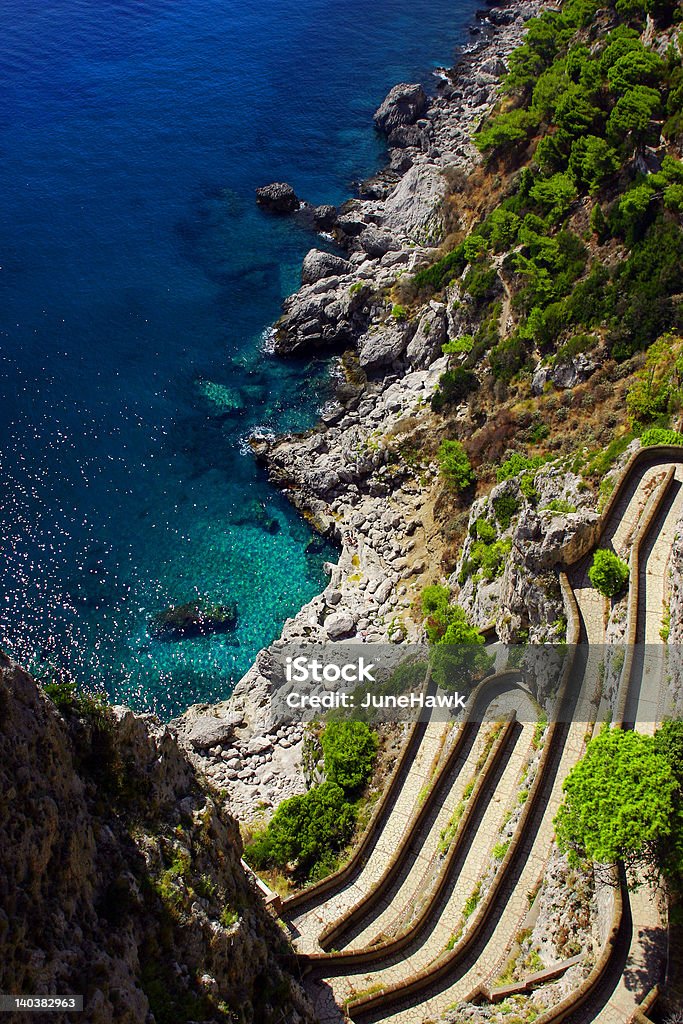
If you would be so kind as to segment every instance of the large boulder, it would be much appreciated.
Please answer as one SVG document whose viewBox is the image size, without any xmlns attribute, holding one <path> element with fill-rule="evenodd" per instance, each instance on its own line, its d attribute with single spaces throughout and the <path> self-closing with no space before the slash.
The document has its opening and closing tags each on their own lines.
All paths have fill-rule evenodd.
<svg viewBox="0 0 683 1024">
<path fill-rule="evenodd" d="M 400 127 L 414 124 L 422 115 L 426 109 L 428 102 L 427 96 L 422 85 L 402 83 L 394 86 L 374 115 L 375 123 L 380 130 L 388 134 Z"/>
<path fill-rule="evenodd" d="M 290 184 L 277 182 L 256 189 L 256 200 L 259 205 L 273 212 L 280 213 L 292 213 L 299 209 L 301 203 Z"/>
<path fill-rule="evenodd" d="M 411 167 L 403 176 L 395 189 L 386 200 L 384 205 L 383 228 L 400 237 L 406 236 L 419 243 L 434 246 L 439 245 L 444 236 L 443 215 L 443 201 L 447 187 L 446 181 L 439 168 L 432 164 L 421 162 Z"/>
<path fill-rule="evenodd" d="M 314 225 L 317 230 L 329 232 L 335 227 L 337 219 L 337 211 L 335 206 L 326 204 L 315 207 L 313 211 L 313 215 Z"/>
<path fill-rule="evenodd" d="M 362 368 L 367 372 L 371 372 L 385 366 L 389 366 L 400 358 L 405 352 L 415 330 L 415 325 L 409 322 L 397 321 L 391 321 L 367 332 L 359 341 L 359 361 Z"/>
<path fill-rule="evenodd" d="M 186 736 L 187 742 L 196 750 L 205 750 L 218 745 L 227 745 L 233 737 L 235 727 L 240 724 L 242 716 L 238 714 L 223 716 L 216 716 L 208 713 L 195 720 Z"/>
<path fill-rule="evenodd" d="M 349 272 L 349 265 L 347 261 L 333 254 L 314 248 L 309 251 L 303 261 L 301 278 L 303 285 L 313 284 L 324 278 L 336 275 L 343 275 Z"/>
<path fill-rule="evenodd" d="M 442 348 L 448 337 L 447 330 L 448 326 L 447 311 L 444 304 L 433 301 L 428 305 L 408 346 L 406 354 L 410 367 L 416 369 L 427 369 L 442 353 Z"/>
<path fill-rule="evenodd" d="M 363 250 L 372 258 L 381 258 L 389 252 L 399 248 L 398 242 L 390 235 L 384 232 L 372 225 L 364 229 L 359 238 L 360 244 Z"/>
<path fill-rule="evenodd" d="M 351 636 L 355 631 L 355 624 L 354 619 L 350 612 L 344 611 L 329 615 L 325 621 L 325 629 L 330 640 L 340 640 Z"/>
<path fill-rule="evenodd" d="M 368 288 L 364 286 L 351 290 L 352 279 L 343 276 L 339 278 L 324 278 L 312 285 L 306 285 L 284 301 L 283 314 L 276 324 L 274 339 L 274 350 L 279 354 L 285 354 L 351 345 L 367 326 L 368 314 L 365 304 L 368 296 Z"/>
</svg>

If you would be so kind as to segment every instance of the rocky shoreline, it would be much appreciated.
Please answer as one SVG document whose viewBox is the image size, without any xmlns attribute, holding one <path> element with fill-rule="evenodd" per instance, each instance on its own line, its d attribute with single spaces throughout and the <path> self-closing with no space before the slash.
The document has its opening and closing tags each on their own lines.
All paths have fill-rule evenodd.
<svg viewBox="0 0 683 1024">
<path fill-rule="evenodd" d="M 485 38 L 442 79 L 433 97 L 427 97 L 421 87 L 404 83 L 393 88 L 375 115 L 377 126 L 387 134 L 389 163 L 333 214 L 326 208 L 327 224 L 347 258 L 314 249 L 304 258 L 301 289 L 285 301 L 283 315 L 274 327 L 273 348 L 278 355 L 308 351 L 341 353 L 344 378 L 334 402 L 323 410 L 320 425 L 305 435 L 253 437 L 252 448 L 275 484 L 316 528 L 341 546 L 338 564 L 327 566 L 331 577 L 326 589 L 286 622 L 274 649 L 295 642 L 400 642 L 420 637 L 409 609 L 424 585 L 442 574 L 433 554 L 438 530 L 434 517 L 436 466 L 421 455 L 430 433 L 429 400 L 447 363 L 441 345 L 464 331 L 457 312 L 440 302 L 430 301 L 411 322 L 386 296 L 400 278 L 430 263 L 449 231 L 449 211 L 444 198 L 455 177 L 467 175 L 480 158 L 469 137 L 494 103 L 507 56 L 521 41 L 526 21 L 548 5 L 542 0 L 515 0 L 487 11 Z M 216 705 L 195 705 L 173 723 L 192 760 L 226 796 L 228 807 L 246 821 L 305 788 L 301 767 L 303 729 L 296 726 L 272 730 L 269 720 L 269 650 L 262 650 L 229 699 Z"/>
</svg>

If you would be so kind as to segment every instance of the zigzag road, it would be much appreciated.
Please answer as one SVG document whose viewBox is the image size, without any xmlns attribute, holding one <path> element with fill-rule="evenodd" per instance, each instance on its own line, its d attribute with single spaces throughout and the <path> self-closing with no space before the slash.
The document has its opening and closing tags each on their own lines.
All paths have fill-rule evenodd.
<svg viewBox="0 0 683 1024">
<path fill-rule="evenodd" d="M 443 736 L 443 727 L 426 726 L 413 761 L 405 774 L 374 847 L 350 884 L 297 909 L 290 919 L 299 933 L 298 946 L 311 973 L 307 984 L 323 1024 L 347 1019 L 338 1006 L 346 1004 L 353 1020 L 417 1024 L 437 1018 L 458 1001 L 475 998 L 499 974 L 528 910 L 528 896 L 542 876 L 553 841 L 553 819 L 562 800 L 562 783 L 585 749 L 588 719 L 596 720 L 598 684 L 607 609 L 606 602 L 589 586 L 589 555 L 575 566 L 570 577 L 576 608 L 574 641 L 590 642 L 578 649 L 580 720 L 549 726 L 540 769 L 510 848 L 483 900 L 469 919 L 463 935 L 457 935 L 466 901 L 491 864 L 491 854 L 506 814 L 519 789 L 520 772 L 532 746 L 534 713 L 527 709 L 518 714 L 518 724 L 504 738 L 504 752 L 485 766 L 479 801 L 455 840 L 456 846 L 441 874 L 438 869 L 439 840 L 461 798 L 482 750 L 482 736 L 460 737 L 461 750 L 429 793 L 429 813 L 421 815 L 418 794 L 430 777 Z M 677 522 L 683 514 L 683 451 L 667 448 L 637 453 L 630 461 L 599 526 L 599 546 L 611 546 L 622 556 L 630 555 L 635 570 L 631 583 L 628 636 L 662 655 L 665 648 L 659 635 L 666 592 L 666 568 Z M 543 1014 L 542 1022 L 626 1024 L 659 972 L 663 934 L 657 909 L 646 887 L 633 897 L 625 893 L 618 934 L 576 1002 Z M 629 661 L 622 680 L 621 719 L 651 733 L 661 713 L 656 692 L 665 669 L 663 656 Z M 348 944 L 343 954 L 319 954 L 319 933 L 341 917 L 334 942 Z M 411 840 L 400 857 L 394 852 L 408 834 Z M 367 898 L 380 885 L 382 900 Z M 389 878 L 384 871 L 389 858 L 393 864 Z"/>
</svg>

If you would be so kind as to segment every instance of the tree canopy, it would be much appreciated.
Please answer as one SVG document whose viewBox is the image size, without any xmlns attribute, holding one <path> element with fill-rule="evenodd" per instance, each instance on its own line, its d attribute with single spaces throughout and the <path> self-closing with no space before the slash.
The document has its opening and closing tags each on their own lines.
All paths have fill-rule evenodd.
<svg viewBox="0 0 683 1024">
<path fill-rule="evenodd" d="M 624 862 L 630 864 L 652 860 L 657 844 L 673 830 L 674 798 L 679 786 L 669 761 L 653 737 L 606 726 L 589 743 L 584 757 L 571 771 L 564 784 L 565 800 L 555 819 L 556 835 L 561 850 L 568 852 L 574 862 L 587 858 L 600 863 Z"/>
<path fill-rule="evenodd" d="M 357 790 L 371 775 L 378 746 L 378 736 L 365 722 L 352 720 L 340 720 L 332 719 L 327 724 L 321 740 L 324 758 L 325 773 L 328 781 L 335 783 L 348 791 Z"/>
</svg>

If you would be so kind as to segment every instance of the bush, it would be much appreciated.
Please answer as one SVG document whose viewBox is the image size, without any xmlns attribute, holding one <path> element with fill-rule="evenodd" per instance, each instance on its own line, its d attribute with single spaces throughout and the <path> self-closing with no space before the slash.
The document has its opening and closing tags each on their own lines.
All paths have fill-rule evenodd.
<svg viewBox="0 0 683 1024">
<path fill-rule="evenodd" d="M 619 169 L 620 161 L 617 153 L 605 140 L 599 137 L 588 135 L 574 141 L 569 162 L 569 166 L 572 173 L 579 182 L 591 192 L 596 191 L 606 179 L 610 177 Z"/>
<path fill-rule="evenodd" d="M 482 541 L 487 544 L 495 542 L 497 538 L 497 533 L 495 527 L 487 520 L 482 518 L 478 518 L 473 525 L 470 531 L 473 536 L 478 540 Z"/>
<path fill-rule="evenodd" d="M 469 354 L 473 349 L 475 342 L 474 337 L 470 334 L 463 334 L 457 338 L 448 341 L 442 347 L 442 352 L 447 355 L 454 354 Z"/>
<path fill-rule="evenodd" d="M 623 590 L 628 580 L 629 574 L 629 566 L 615 554 L 607 549 L 600 549 L 595 552 L 593 562 L 588 574 L 592 586 L 606 597 L 613 597 Z"/>
<path fill-rule="evenodd" d="M 469 623 L 465 612 L 459 605 L 450 603 L 450 592 L 447 587 L 434 584 L 423 589 L 421 601 L 423 614 L 426 618 L 425 627 L 430 643 L 465 644 L 483 645 L 484 639 L 481 633 Z"/>
<path fill-rule="evenodd" d="M 571 771 L 564 784 L 565 801 L 555 820 L 558 843 L 562 851 L 568 851 L 573 862 L 586 857 L 600 863 L 633 862 L 647 857 L 649 844 L 670 833 L 673 810 L 673 797 L 677 784 L 666 757 L 656 751 L 654 737 L 606 726 L 588 745 L 585 756 Z"/>
<path fill-rule="evenodd" d="M 498 469 L 496 473 L 496 478 L 498 483 L 527 472 L 533 472 L 539 468 L 545 461 L 542 456 L 526 456 L 518 452 L 513 452 L 502 464 Z"/>
<path fill-rule="evenodd" d="M 664 414 L 671 413 L 680 406 L 681 396 L 681 383 L 683 376 L 683 339 L 669 333 L 653 344 L 648 350 L 644 368 L 638 372 L 627 393 L 627 407 L 632 421 L 643 423 L 655 421 Z"/>
<path fill-rule="evenodd" d="M 493 375 L 496 380 L 509 381 L 524 367 L 528 360 L 528 352 L 523 338 L 517 333 L 495 345 L 491 350 L 489 356 L 489 361 Z"/>
<path fill-rule="evenodd" d="M 636 141 L 642 140 L 652 119 L 658 111 L 661 105 L 660 93 L 656 90 L 643 85 L 638 85 L 625 93 L 619 98 L 610 115 L 608 122 L 608 133 L 613 142 L 617 145 L 627 136 Z"/>
<path fill-rule="evenodd" d="M 520 505 L 516 498 L 512 495 L 501 495 L 493 499 L 492 503 L 496 517 L 503 530 L 507 530 L 511 524 L 512 518 L 520 511 Z"/>
<path fill-rule="evenodd" d="M 478 388 L 479 382 L 475 372 L 461 367 L 457 367 L 452 370 L 448 370 L 440 376 L 438 388 L 432 397 L 431 404 L 433 411 L 440 411 L 444 405 L 461 403 L 470 393 Z"/>
<path fill-rule="evenodd" d="M 462 286 L 472 297 L 477 303 L 482 304 L 493 298 L 498 284 L 498 275 L 497 270 L 486 263 L 478 263 L 471 266 L 463 280 Z"/>
<path fill-rule="evenodd" d="M 468 620 L 463 608 L 450 602 L 449 588 L 435 585 L 424 589 L 422 596 L 422 609 L 426 617 L 425 626 L 429 642 L 433 647 L 431 658 L 432 677 L 439 686 L 447 690 L 457 690 L 459 686 L 470 684 L 475 679 L 480 678 L 491 668 L 492 660 L 483 649 L 484 637 Z"/>
<path fill-rule="evenodd" d="M 443 440 L 440 445 L 437 454 L 441 475 L 449 487 L 457 491 L 464 491 L 475 483 L 476 477 L 468 456 L 462 444 L 456 440 Z"/>
<path fill-rule="evenodd" d="M 558 173 L 548 178 L 540 178 L 531 189 L 530 196 L 550 218 L 552 222 L 557 222 L 565 215 L 578 196 L 576 185 L 568 174 Z"/>
<path fill-rule="evenodd" d="M 553 499 L 542 507 L 539 511 L 549 511 L 562 514 L 568 514 L 575 513 L 577 510 L 573 504 L 563 499 Z"/>
<path fill-rule="evenodd" d="M 254 838 L 245 850 L 246 860 L 256 868 L 278 867 L 285 868 L 295 862 L 298 873 L 305 877 L 309 877 L 320 861 L 329 861 L 330 855 L 342 849 L 352 836 L 356 818 L 356 809 L 347 802 L 342 788 L 334 782 L 328 781 L 304 794 L 283 801 L 277 809 L 273 818 L 265 830 Z"/>
<path fill-rule="evenodd" d="M 321 740 L 324 758 L 324 767 L 327 780 L 337 784 L 347 791 L 356 790 L 366 782 L 371 775 L 378 746 L 378 736 L 365 722 L 333 720 L 327 724 Z"/>
<path fill-rule="evenodd" d="M 483 153 L 497 151 L 502 152 L 509 149 L 514 145 L 529 138 L 531 131 L 539 124 L 537 115 L 522 109 L 516 109 L 509 112 L 501 114 L 483 128 L 474 138 L 475 146 Z"/>
<path fill-rule="evenodd" d="M 651 428 L 643 432 L 640 439 L 642 447 L 648 447 L 661 445 L 678 446 L 683 446 L 683 434 L 673 430 L 669 430 L 661 428 Z"/>
<path fill-rule="evenodd" d="M 413 285 L 418 291 L 425 288 L 432 289 L 438 291 L 445 287 L 448 283 L 461 275 L 466 265 L 463 246 L 460 245 L 430 266 L 419 271 L 413 276 Z"/>
</svg>

